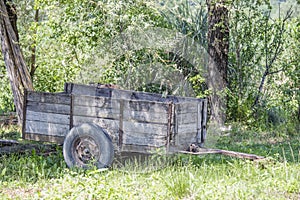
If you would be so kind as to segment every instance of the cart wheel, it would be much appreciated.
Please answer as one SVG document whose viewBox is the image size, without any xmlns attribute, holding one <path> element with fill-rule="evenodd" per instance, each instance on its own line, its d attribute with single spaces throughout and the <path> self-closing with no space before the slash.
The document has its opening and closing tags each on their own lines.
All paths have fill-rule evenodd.
<svg viewBox="0 0 300 200">
<path fill-rule="evenodd" d="M 98 168 L 105 168 L 110 166 L 113 160 L 114 155 L 114 151 L 111 139 L 110 138 L 106 131 L 97 125 L 93 124 L 85 123 L 78 126 L 72 128 L 65 138 L 63 146 L 63 152 L 64 158 L 66 163 L 70 168 L 75 166 L 84 168 L 86 169 L 90 167 L 95 166 Z"/>
</svg>

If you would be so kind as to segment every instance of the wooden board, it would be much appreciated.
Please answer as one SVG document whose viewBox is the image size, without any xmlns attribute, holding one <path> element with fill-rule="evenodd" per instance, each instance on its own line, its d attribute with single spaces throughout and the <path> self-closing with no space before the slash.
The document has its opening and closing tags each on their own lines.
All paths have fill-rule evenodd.
<svg viewBox="0 0 300 200">
<path fill-rule="evenodd" d="M 109 108 L 105 109 L 96 107 L 80 106 L 74 106 L 73 111 L 73 115 L 76 116 L 82 116 L 98 118 L 111 119 L 119 119 L 119 110 L 117 110 L 113 108 Z"/>
<path fill-rule="evenodd" d="M 61 142 L 61 138 L 64 138 L 68 132 L 70 127 L 70 110 L 71 96 L 69 95 L 58 93 L 54 94 L 50 93 L 35 92 L 29 91 L 26 96 L 25 103 L 26 108 L 25 112 L 23 128 L 23 138 L 31 140 L 51 142 Z"/>
<path fill-rule="evenodd" d="M 120 150 L 120 151 L 127 152 L 132 152 L 149 153 L 166 152 L 166 146 L 159 147 L 155 147 L 147 145 L 137 145 L 123 144 Z"/>
<path fill-rule="evenodd" d="M 31 111 L 47 113 L 65 114 L 70 114 L 70 105 L 60 104 L 54 104 L 39 102 L 33 102 L 29 101 L 28 103 L 27 101 L 27 110 Z"/>
<path fill-rule="evenodd" d="M 58 144 L 63 144 L 64 140 L 65 137 L 49 135 L 44 134 L 32 133 L 24 133 L 23 138 L 23 139 L 37 141 L 46 142 L 50 142 Z"/>
<path fill-rule="evenodd" d="M 160 136 L 166 136 L 167 134 L 167 123 L 166 125 L 158 124 L 146 123 L 132 122 L 124 121 L 123 124 L 123 129 L 124 133 L 126 133 L 135 136 L 133 135 L 137 136 L 150 137 L 155 135 Z"/>
<path fill-rule="evenodd" d="M 176 115 L 178 123 L 179 124 L 193 124 L 197 123 L 197 121 L 198 113 L 196 112 L 193 112 L 189 113 L 179 113 Z"/>
<path fill-rule="evenodd" d="M 165 137 L 161 136 L 151 136 L 145 137 L 141 136 L 137 136 L 130 134 L 124 134 L 123 137 L 123 144 L 128 144 L 140 146 L 144 146 L 161 147 L 166 145 L 166 135 Z"/>
<path fill-rule="evenodd" d="M 30 121 L 26 120 L 25 131 L 27 133 L 32 133 L 49 135 L 56 136 L 64 136 L 68 133 L 69 129 L 69 124 L 63 125 L 65 124 L 57 124 L 46 122 L 34 121 Z"/>
<path fill-rule="evenodd" d="M 138 111 L 126 109 L 124 109 L 123 117 L 125 121 L 140 122 L 148 123 L 163 124 L 167 124 L 168 122 L 168 117 L 167 113 L 150 112 L 144 111 Z"/>
<path fill-rule="evenodd" d="M 120 100 L 116 99 L 108 98 L 106 97 L 90 96 L 74 95 L 73 98 L 73 102 L 74 106 L 79 106 L 94 107 L 106 109 L 112 109 L 119 110 L 120 108 Z"/>
<path fill-rule="evenodd" d="M 35 121 L 46 122 L 56 124 L 63 124 L 68 125 L 70 122 L 70 116 L 68 113 L 67 115 L 54 113 L 38 112 L 33 111 L 31 110 L 27 110 L 26 120 L 29 121 Z"/>
<path fill-rule="evenodd" d="M 98 125 L 102 128 L 107 131 L 111 138 L 113 142 L 113 143 L 117 144 L 119 140 L 119 121 L 117 120 L 107 119 L 91 117 L 78 116 L 74 116 L 73 119 L 74 126 L 81 125 L 79 124 L 86 123 L 94 123 Z"/>
<path fill-rule="evenodd" d="M 69 94 L 57 93 L 36 92 L 33 91 L 27 91 L 27 101 L 39 102 L 43 103 L 58 104 L 70 105 L 71 100 Z"/>
</svg>

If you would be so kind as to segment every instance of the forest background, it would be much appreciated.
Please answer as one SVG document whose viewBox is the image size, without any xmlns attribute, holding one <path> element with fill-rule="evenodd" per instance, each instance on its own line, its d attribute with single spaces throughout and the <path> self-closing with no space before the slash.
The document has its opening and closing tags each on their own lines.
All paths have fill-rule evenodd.
<svg viewBox="0 0 300 200">
<path fill-rule="evenodd" d="M 144 30 L 150 27 L 157 27 L 176 31 L 192 39 L 196 43 L 207 49 L 207 40 L 206 36 L 208 30 L 206 1 L 144 1 L 140 0 L 130 1 L 104 1 L 98 2 L 86 0 L 82 1 L 68 1 L 27 0 L 14 2 L 18 17 L 17 24 L 21 46 L 35 90 L 53 92 L 62 91 L 65 82 L 89 83 L 94 82 L 117 84 L 126 89 L 130 89 L 181 95 L 191 95 L 199 97 L 208 97 L 212 91 L 207 87 L 205 68 L 207 63 L 203 62 L 201 66 L 193 66 L 185 60 L 163 49 L 156 48 L 132 49 L 101 63 L 109 51 L 106 45 L 123 32 L 135 29 Z M 229 28 L 229 40 L 227 78 L 227 86 L 223 93 L 227 98 L 226 107 L 226 123 L 233 123 L 238 122 L 248 126 L 266 129 L 273 127 L 281 127 L 291 134 L 297 132 L 300 115 L 299 75 L 300 21 L 299 16 L 300 8 L 296 1 L 227 1 Z M 6 113 L 14 110 L 13 98 L 4 61 L 0 65 L 0 113 Z M 182 76 L 179 81 L 181 85 L 189 83 L 192 88 L 192 93 L 183 90 L 179 90 L 170 76 L 174 71 Z M 160 77 L 151 74 L 159 71 Z"/>
</svg>

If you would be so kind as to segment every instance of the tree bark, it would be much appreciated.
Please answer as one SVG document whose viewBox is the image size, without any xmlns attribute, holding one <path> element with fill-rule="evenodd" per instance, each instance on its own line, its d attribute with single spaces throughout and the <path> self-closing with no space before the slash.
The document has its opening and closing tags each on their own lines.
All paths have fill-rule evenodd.
<svg viewBox="0 0 300 200">
<path fill-rule="evenodd" d="M 14 98 L 14 102 L 16 111 L 18 118 L 19 123 L 21 123 L 23 118 L 23 103 L 24 89 L 33 90 L 33 87 L 29 72 L 27 67 L 23 56 L 21 51 L 18 39 L 19 39 L 18 34 L 16 23 L 17 17 L 14 6 L 13 6 L 11 1 L 4 0 L 0 0 L 0 13 L 1 11 L 0 20 L 1 44 L 3 54 L 5 63 L 11 86 Z"/>
<path fill-rule="evenodd" d="M 211 89 L 212 93 L 210 97 L 211 111 L 211 122 L 217 124 L 221 126 L 225 124 L 224 123 L 226 118 L 226 103 L 227 105 L 225 90 L 227 86 L 227 68 L 228 64 L 229 36 L 229 23 L 228 10 L 226 7 L 226 0 L 207 0 L 208 14 L 208 33 L 207 37 L 208 43 L 208 78 L 207 82 L 209 89 Z"/>
</svg>

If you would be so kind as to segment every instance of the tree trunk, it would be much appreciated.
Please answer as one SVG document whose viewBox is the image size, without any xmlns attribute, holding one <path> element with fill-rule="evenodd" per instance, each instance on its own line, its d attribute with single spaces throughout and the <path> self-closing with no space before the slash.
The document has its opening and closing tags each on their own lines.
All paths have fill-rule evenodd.
<svg viewBox="0 0 300 200">
<path fill-rule="evenodd" d="M 23 115 L 23 103 L 24 89 L 33 90 L 33 86 L 30 77 L 29 72 L 22 54 L 19 43 L 18 38 L 18 33 L 16 25 L 17 16 L 15 10 L 14 6 L 13 6 L 11 1 L 0 0 L 0 8 L 1 10 L 0 21 L 1 43 L 2 51 L 10 82 L 14 98 L 14 102 L 18 118 L 19 123 L 23 122 L 22 121 Z"/>
<path fill-rule="evenodd" d="M 227 0 L 207 0 L 208 14 L 208 33 L 207 37 L 208 41 L 208 78 L 207 82 L 209 89 L 211 89 L 212 93 L 210 97 L 211 111 L 211 122 L 223 126 L 226 118 L 225 111 L 226 113 L 226 103 L 227 105 L 225 90 L 227 86 L 227 67 L 228 63 L 229 37 L 229 27 L 228 10 L 225 4 Z"/>
</svg>

